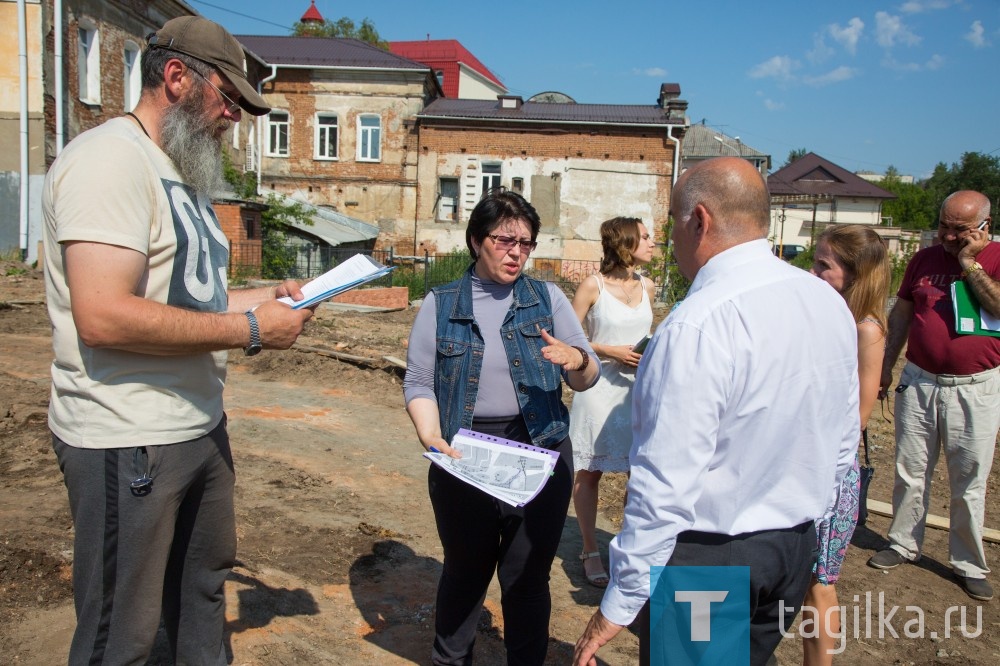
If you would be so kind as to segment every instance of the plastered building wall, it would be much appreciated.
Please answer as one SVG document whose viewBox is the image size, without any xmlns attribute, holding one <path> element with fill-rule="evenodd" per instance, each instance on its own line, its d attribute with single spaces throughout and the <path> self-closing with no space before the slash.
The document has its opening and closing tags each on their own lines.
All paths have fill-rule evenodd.
<svg viewBox="0 0 1000 666">
<path fill-rule="evenodd" d="M 866 198 L 839 198 L 834 201 L 829 201 L 817 204 L 814 217 L 813 206 L 809 204 L 800 204 L 796 207 L 787 207 L 773 206 L 771 212 L 771 226 L 769 237 L 776 246 L 782 244 L 796 244 L 808 247 L 812 244 L 812 225 L 814 218 L 818 229 L 830 223 L 846 224 L 881 225 L 881 200 Z"/>
<path fill-rule="evenodd" d="M 599 226 L 602 221 L 619 215 L 640 217 L 655 236 L 667 218 L 672 184 L 673 144 L 665 139 L 666 130 L 638 129 L 557 132 L 540 126 L 536 131 L 468 128 L 441 128 L 425 125 L 420 127 L 418 204 L 415 228 L 418 252 L 443 253 L 465 246 L 465 230 L 469 215 L 482 193 L 483 164 L 500 164 L 502 185 L 515 190 L 520 183 L 521 193 L 534 205 L 543 222 L 537 250 L 532 253 L 533 258 L 596 260 L 600 258 Z M 453 220 L 441 219 L 439 192 L 441 177 L 459 180 L 459 209 Z M 396 229 L 393 240 L 401 253 L 413 231 L 405 226 Z"/>
</svg>

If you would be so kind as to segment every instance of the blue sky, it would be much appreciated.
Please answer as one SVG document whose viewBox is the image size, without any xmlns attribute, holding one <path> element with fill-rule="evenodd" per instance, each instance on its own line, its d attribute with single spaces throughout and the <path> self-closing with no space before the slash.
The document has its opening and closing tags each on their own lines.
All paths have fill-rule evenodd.
<svg viewBox="0 0 1000 666">
<path fill-rule="evenodd" d="M 317 0 L 316 5 L 325 18 L 371 19 L 383 38 L 392 40 L 457 39 L 498 76 L 512 93 L 528 97 L 541 91 L 562 91 L 582 103 L 653 104 L 661 82 L 679 82 L 692 123 L 705 123 L 772 156 L 775 169 L 782 165 L 791 149 L 806 148 L 850 170 L 883 171 L 890 165 L 917 178 L 927 177 L 939 161 L 950 165 L 970 150 L 1000 156 L 1000 2 L 996 0 L 924 0 L 813 2 L 690 1 L 522 0 L 488 3 L 477 0 L 445 0 L 352 2 Z M 187 0 L 195 9 L 237 34 L 283 34 L 309 8 L 309 0 Z"/>
</svg>

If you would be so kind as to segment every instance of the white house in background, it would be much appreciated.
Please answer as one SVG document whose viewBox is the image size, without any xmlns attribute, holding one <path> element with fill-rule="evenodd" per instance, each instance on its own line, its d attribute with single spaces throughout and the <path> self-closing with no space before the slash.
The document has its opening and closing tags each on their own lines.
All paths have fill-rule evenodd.
<svg viewBox="0 0 1000 666">
<path fill-rule="evenodd" d="M 770 175 L 767 182 L 771 197 L 771 225 L 769 237 L 775 247 L 793 245 L 811 246 L 815 237 L 827 224 L 860 224 L 873 226 L 889 243 L 890 251 L 895 251 L 900 237 L 900 229 L 891 226 L 882 214 L 882 207 L 887 200 L 894 199 L 895 195 L 813 153 L 808 154 Z"/>
<path fill-rule="evenodd" d="M 691 125 L 686 132 L 682 141 L 681 156 L 681 172 L 685 171 L 698 163 L 715 157 L 732 156 L 742 157 L 752 163 L 766 179 L 771 163 L 771 156 L 760 151 L 742 142 L 739 137 L 731 137 L 705 124 L 703 119 L 701 123 Z"/>
</svg>

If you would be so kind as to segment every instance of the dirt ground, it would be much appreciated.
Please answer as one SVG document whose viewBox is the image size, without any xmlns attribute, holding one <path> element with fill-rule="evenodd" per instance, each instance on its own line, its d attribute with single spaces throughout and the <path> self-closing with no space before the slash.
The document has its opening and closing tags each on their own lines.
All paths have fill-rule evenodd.
<svg viewBox="0 0 1000 666">
<path fill-rule="evenodd" d="M 231 355 L 226 401 L 237 474 L 239 563 L 227 582 L 227 639 L 233 665 L 428 663 L 435 588 L 443 560 L 426 492 L 426 464 L 403 408 L 400 371 L 382 357 L 405 357 L 405 340 L 415 312 L 352 312 L 323 307 L 300 343 L 371 360 L 348 362 L 310 351 L 266 352 L 252 359 Z M 0 661 L 5 664 L 64 664 L 74 622 L 71 588 L 72 524 L 46 424 L 51 343 L 41 274 L 10 262 L 0 264 Z M 865 567 L 865 560 L 883 544 L 889 519 L 875 514 L 855 536 L 839 586 L 848 635 L 840 664 L 1000 664 L 1000 603 L 974 603 L 953 582 L 947 563 L 947 532 L 929 528 L 922 561 L 885 573 Z M 552 573 L 553 612 L 548 663 L 569 663 L 573 644 L 601 599 L 601 591 L 586 584 L 577 555 L 581 549 L 578 527 L 570 515 Z M 893 447 L 890 424 L 876 413 L 871 430 L 876 473 L 871 489 L 872 500 L 891 501 Z M 499 592 L 493 583 L 480 624 L 477 664 L 504 664 Z M 624 476 L 610 474 L 603 484 L 599 531 L 603 552 L 620 523 Z M 620 665 L 637 663 L 637 639 L 625 631 L 598 654 L 604 664 Z M 947 473 L 939 464 L 930 512 L 947 517 Z M 987 498 L 987 527 L 1000 528 L 999 490 L 994 470 Z M 800 662 L 801 639 L 794 635 L 781 643 L 776 656 L 782 665 Z M 150 664 L 169 664 L 169 655 L 161 640 Z M 1000 546 L 987 545 L 990 562 L 1000 560 Z M 966 614 L 968 638 L 959 629 L 962 608 Z"/>
</svg>

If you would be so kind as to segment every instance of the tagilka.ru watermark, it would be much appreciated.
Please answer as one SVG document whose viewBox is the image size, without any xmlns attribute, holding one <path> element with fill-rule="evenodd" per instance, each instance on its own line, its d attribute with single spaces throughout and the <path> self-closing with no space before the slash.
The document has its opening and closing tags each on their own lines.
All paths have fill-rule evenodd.
<svg viewBox="0 0 1000 666">
<path fill-rule="evenodd" d="M 836 648 L 829 650 L 829 654 L 840 654 L 845 650 L 848 634 L 856 640 L 877 638 L 882 639 L 889 637 L 897 640 L 901 636 L 908 639 L 950 639 L 956 630 L 964 637 L 972 639 L 980 636 L 982 632 L 982 605 L 975 606 L 975 626 L 970 629 L 968 608 L 963 605 L 951 606 L 945 610 L 943 631 L 927 630 L 927 614 L 921 606 L 908 605 L 901 607 L 897 605 L 886 606 L 884 591 L 877 594 L 877 608 L 874 603 L 872 591 L 864 594 L 863 604 L 860 595 L 854 595 L 852 605 L 827 608 L 825 620 L 829 627 L 833 613 L 839 608 L 841 620 L 841 631 L 837 636 L 840 641 Z M 798 627 L 797 635 L 806 638 L 814 638 L 818 636 L 817 610 L 809 606 L 801 606 L 802 615 Z M 782 628 L 781 634 L 787 638 L 795 637 L 796 632 L 787 632 Z M 781 615 L 791 607 L 781 603 L 779 609 Z"/>
<path fill-rule="evenodd" d="M 698 664 L 750 664 L 750 616 L 749 609 L 750 567 L 651 567 L 650 626 L 650 666 L 692 666 Z"/>
<path fill-rule="evenodd" d="M 690 666 L 706 664 L 748 664 L 750 629 L 750 567 L 652 567 L 650 578 L 650 666 Z M 826 626 L 830 625 L 833 613 L 839 609 L 842 629 L 838 635 L 839 645 L 829 651 L 831 655 L 844 652 L 848 635 L 857 640 L 864 638 L 950 639 L 953 635 L 973 639 L 982 635 L 982 605 L 975 606 L 974 626 L 968 607 L 955 605 L 944 610 L 943 631 L 928 630 L 928 614 L 919 606 L 886 605 L 885 592 L 865 592 L 863 596 L 854 594 L 852 603 L 826 610 Z M 790 616 L 797 607 L 803 612 L 797 628 L 798 637 L 813 638 L 819 634 L 816 608 L 779 602 L 778 617 Z M 797 634 L 781 625 L 779 629 L 784 638 L 794 638 Z M 935 619 L 933 626 L 940 626 Z"/>
</svg>

